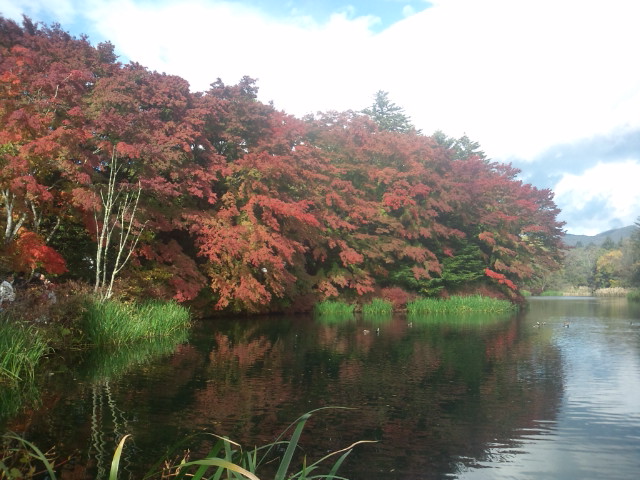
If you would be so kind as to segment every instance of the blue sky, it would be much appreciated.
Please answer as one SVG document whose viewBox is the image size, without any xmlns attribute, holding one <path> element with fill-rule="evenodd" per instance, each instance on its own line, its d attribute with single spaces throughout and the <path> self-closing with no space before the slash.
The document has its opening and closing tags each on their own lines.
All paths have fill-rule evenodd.
<svg viewBox="0 0 640 480">
<path fill-rule="evenodd" d="M 361 109 L 369 105 L 376 91 L 384 89 L 426 134 L 439 129 L 452 136 L 469 135 L 495 160 L 511 162 L 523 171 L 522 179 L 539 187 L 553 189 L 569 233 L 592 234 L 633 223 L 640 215 L 640 81 L 636 50 L 640 42 L 640 2 L 625 0 L 454 0 L 302 1 L 250 0 L 230 2 L 211 0 L 0 0 L 0 13 L 20 21 L 23 12 L 37 22 L 58 22 L 73 35 L 87 34 L 93 43 L 110 39 L 123 62 L 134 60 L 153 70 L 179 75 L 189 81 L 194 92 L 204 90 L 219 77 L 226 83 L 236 83 L 244 74 L 258 79 L 261 99 L 295 115 L 331 110 Z"/>
</svg>

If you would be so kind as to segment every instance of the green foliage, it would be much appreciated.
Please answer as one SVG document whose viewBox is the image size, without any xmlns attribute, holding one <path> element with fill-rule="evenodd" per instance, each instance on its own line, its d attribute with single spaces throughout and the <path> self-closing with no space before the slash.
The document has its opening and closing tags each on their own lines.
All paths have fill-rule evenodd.
<svg viewBox="0 0 640 480">
<path fill-rule="evenodd" d="M 442 263 L 442 272 L 439 277 L 435 277 L 426 283 L 425 293 L 438 293 L 442 288 L 452 289 L 473 283 L 484 277 L 485 262 L 482 258 L 482 253 L 480 249 L 477 245 L 467 245 L 453 256 L 445 257 Z"/>
<path fill-rule="evenodd" d="M 375 101 L 371 106 L 363 110 L 362 113 L 370 117 L 378 125 L 381 130 L 389 131 L 399 133 L 406 133 L 411 131 L 415 131 L 415 127 L 413 126 L 409 117 L 404 113 L 404 109 L 389 100 L 388 96 L 388 92 L 382 91 L 378 91 L 375 96 Z"/>
<path fill-rule="evenodd" d="M 432 134 L 432 138 L 441 146 L 449 151 L 453 159 L 458 160 L 466 160 L 473 156 L 476 156 L 486 161 L 486 156 L 479 143 L 470 139 L 466 134 L 459 138 L 448 137 L 444 132 L 438 130 Z"/>
<path fill-rule="evenodd" d="M 502 300 L 484 296 L 476 295 L 471 296 L 453 296 L 447 299 L 433 298 L 421 298 L 408 303 L 407 308 L 409 315 L 419 315 L 437 313 L 468 313 L 475 312 L 500 313 L 511 312 L 517 310 L 517 306 L 506 300 Z"/>
<path fill-rule="evenodd" d="M 190 314 L 186 308 L 174 302 L 151 301 L 140 304 L 127 304 L 115 300 L 97 301 L 93 300 L 88 303 L 84 319 L 86 332 L 90 342 L 96 345 L 117 345 L 136 342 L 141 340 L 172 336 L 177 332 L 184 330 L 190 325 Z"/>
<path fill-rule="evenodd" d="M 313 462 L 302 456 L 300 467 L 294 467 L 294 460 L 299 459 L 300 440 L 304 427 L 312 414 L 325 408 L 321 408 L 302 415 L 286 429 L 273 443 L 247 450 L 225 437 L 210 435 L 217 440 L 205 458 L 194 460 L 188 459 L 188 453 L 178 464 L 172 465 L 162 458 L 144 477 L 145 479 L 164 478 L 203 480 L 217 480 L 221 478 L 241 480 L 259 480 L 258 474 L 270 475 L 275 469 L 274 480 L 345 479 L 337 473 L 342 464 L 356 446 L 370 441 L 358 441 L 340 450 L 332 452 Z M 51 480 L 57 480 L 52 457 L 44 454 L 32 443 L 14 434 L 4 434 L 3 439 L 4 450 L 0 463 L 0 478 L 6 479 L 32 478 L 36 468 L 44 468 Z M 131 435 L 124 435 L 119 442 L 113 456 L 108 480 L 117 480 L 120 462 L 126 442 Z M 181 446 L 186 442 L 179 442 Z"/>
<path fill-rule="evenodd" d="M 627 293 L 627 297 L 630 301 L 639 302 L 640 302 L 640 289 L 635 289 L 637 290 L 633 290 Z"/>
<path fill-rule="evenodd" d="M 48 353 L 50 349 L 46 342 L 34 327 L 25 327 L 19 324 L 5 313 L 0 318 L 0 383 L 5 382 L 13 383 L 33 380 L 35 369 L 41 359 Z"/>
</svg>

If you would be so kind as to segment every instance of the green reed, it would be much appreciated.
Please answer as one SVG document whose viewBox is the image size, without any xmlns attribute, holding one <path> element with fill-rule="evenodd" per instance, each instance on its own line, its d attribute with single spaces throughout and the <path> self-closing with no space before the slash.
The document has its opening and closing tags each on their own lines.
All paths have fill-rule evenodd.
<svg viewBox="0 0 640 480">
<path fill-rule="evenodd" d="M 344 302 L 336 301 L 326 300 L 316 304 L 314 308 L 316 313 L 320 315 L 335 316 L 349 316 L 353 315 L 355 306 Z"/>
<path fill-rule="evenodd" d="M 363 316 L 372 316 L 391 315 L 393 312 L 393 304 L 386 300 L 379 298 L 374 298 L 370 303 L 363 305 L 362 310 Z"/>
<path fill-rule="evenodd" d="M 562 291 L 548 290 L 540 293 L 540 296 L 564 296 L 564 294 Z"/>
<path fill-rule="evenodd" d="M 13 383 L 33 380 L 35 369 L 39 362 L 51 349 L 46 342 L 35 328 L 31 326 L 27 327 L 20 325 L 10 318 L 6 317 L 0 319 L 0 382 L 6 382 Z"/>
<path fill-rule="evenodd" d="M 453 296 L 447 299 L 435 298 L 419 298 L 407 304 L 407 311 L 409 315 L 439 313 L 469 313 L 473 312 L 502 313 L 515 311 L 517 306 L 506 300 L 502 300 L 479 295 L 471 296 Z"/>
<path fill-rule="evenodd" d="M 187 328 L 190 324 L 190 315 L 188 309 L 174 302 L 151 301 L 140 304 L 128 304 L 113 300 L 107 300 L 102 302 L 92 301 L 88 303 L 85 315 L 85 326 L 86 332 L 91 342 L 96 345 L 117 345 L 137 342 L 141 340 L 171 336 L 176 332 Z"/>
</svg>

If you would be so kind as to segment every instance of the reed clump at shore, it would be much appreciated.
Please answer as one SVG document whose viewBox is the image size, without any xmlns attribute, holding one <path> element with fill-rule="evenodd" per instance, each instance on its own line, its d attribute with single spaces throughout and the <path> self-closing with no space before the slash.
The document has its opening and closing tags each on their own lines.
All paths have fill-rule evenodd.
<svg viewBox="0 0 640 480">
<path fill-rule="evenodd" d="M 472 295 L 470 296 L 454 296 L 445 299 L 439 298 L 419 298 L 407 304 L 407 313 L 410 315 L 438 313 L 439 314 L 456 313 L 503 313 L 516 311 L 518 307 L 512 303 L 508 301 L 480 295 Z"/>
</svg>

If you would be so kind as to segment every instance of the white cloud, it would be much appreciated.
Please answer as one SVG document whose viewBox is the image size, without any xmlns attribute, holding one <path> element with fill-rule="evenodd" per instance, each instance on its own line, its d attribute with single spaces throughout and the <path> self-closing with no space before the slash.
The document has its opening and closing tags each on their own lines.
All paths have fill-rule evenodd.
<svg viewBox="0 0 640 480">
<path fill-rule="evenodd" d="M 554 188 L 556 202 L 565 206 L 562 213 L 561 218 L 570 219 L 577 216 L 583 218 L 580 228 L 574 228 L 571 233 L 592 235 L 609 229 L 615 226 L 624 226 L 633 224 L 636 219 L 640 214 L 640 190 L 637 183 L 640 178 L 640 164 L 632 159 L 624 162 L 606 163 L 600 163 L 579 176 L 566 172 Z M 594 204 L 600 204 L 597 209 Z"/>
<path fill-rule="evenodd" d="M 34 20 L 40 20 L 42 16 L 51 16 L 57 20 L 60 24 L 71 22 L 76 13 L 74 5 L 74 0 L 56 0 L 56 2 L 45 2 L 41 0 L 0 0 L 0 13 L 9 18 L 19 21 L 21 21 L 23 12 L 29 16 Z"/>
<path fill-rule="evenodd" d="M 411 5 L 405 5 L 402 9 L 402 13 L 404 17 L 408 17 L 416 13 L 414 7 Z"/>
<path fill-rule="evenodd" d="M 136 5 L 128 0 L 113 2 L 96 2 L 89 14 L 103 36 L 111 39 L 122 54 L 153 69 L 179 75 L 189 80 L 194 90 L 205 90 L 219 76 L 227 83 L 236 83 L 244 74 L 258 79 L 262 99 L 275 102 L 277 107 L 298 115 L 320 110 L 358 107 L 372 96 L 375 83 L 368 78 L 366 64 L 370 53 L 367 47 L 372 35 L 370 26 L 377 20 L 372 17 L 349 18 L 348 12 L 334 14 L 326 24 L 318 24 L 308 17 L 298 17 L 287 20 L 271 18 L 257 11 L 237 4 L 200 2 L 172 3 L 160 6 L 149 4 Z"/>
</svg>

